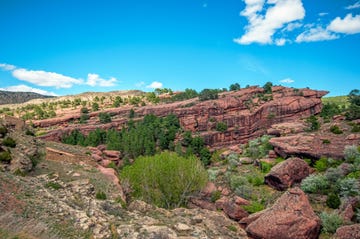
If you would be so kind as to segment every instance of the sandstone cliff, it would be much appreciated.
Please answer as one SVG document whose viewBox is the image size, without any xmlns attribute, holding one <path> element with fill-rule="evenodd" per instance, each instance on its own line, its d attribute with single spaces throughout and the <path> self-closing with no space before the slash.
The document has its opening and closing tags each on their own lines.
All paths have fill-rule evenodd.
<svg viewBox="0 0 360 239">
<path fill-rule="evenodd" d="M 147 114 L 153 114 L 157 116 L 165 116 L 169 114 L 174 114 L 178 116 L 182 127 L 186 130 L 199 133 L 204 137 L 206 144 L 212 147 L 220 147 L 247 142 L 248 139 L 254 138 L 266 133 L 267 128 L 276 123 L 291 121 L 319 113 L 322 107 L 321 98 L 328 92 L 305 89 L 296 89 L 277 86 L 272 88 L 273 94 L 265 94 L 263 89 L 259 87 L 250 87 L 237 91 L 227 92 L 220 94 L 219 99 L 200 102 L 197 98 L 179 102 L 140 107 L 134 108 L 136 117 L 140 118 Z M 47 133 L 41 137 L 44 139 L 59 141 L 63 133 L 78 129 L 86 134 L 91 131 L 97 128 L 116 128 L 120 129 L 128 120 L 130 106 L 103 110 L 112 115 L 112 122 L 107 124 L 100 124 L 97 117 L 99 112 L 94 112 L 90 114 L 90 119 L 86 125 L 74 124 L 69 124 L 69 121 L 75 121 L 80 118 L 80 113 L 70 113 L 58 118 L 34 121 L 34 126 L 46 129 Z M 226 124 L 228 128 L 225 132 L 216 131 L 216 125 L 219 121 Z"/>
</svg>

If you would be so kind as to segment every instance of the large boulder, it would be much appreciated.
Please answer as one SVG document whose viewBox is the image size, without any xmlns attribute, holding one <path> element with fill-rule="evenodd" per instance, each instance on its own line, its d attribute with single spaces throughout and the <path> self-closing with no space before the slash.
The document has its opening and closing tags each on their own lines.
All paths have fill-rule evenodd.
<svg viewBox="0 0 360 239">
<path fill-rule="evenodd" d="M 262 213 L 258 213 L 259 217 L 252 221 L 247 225 L 246 230 L 251 237 L 258 239 L 262 238 L 265 239 L 313 239 L 318 238 L 321 222 L 318 216 L 313 211 L 306 195 L 300 188 L 296 187 L 289 190 L 282 195 L 271 208 L 267 209 Z"/>
<path fill-rule="evenodd" d="M 265 177 L 265 183 L 274 188 L 281 191 L 285 190 L 293 185 L 294 183 L 299 182 L 310 174 L 310 168 L 308 164 L 303 160 L 299 158 L 290 158 L 280 163 L 273 167 L 269 173 Z"/>
<path fill-rule="evenodd" d="M 360 239 L 360 224 L 353 224 L 355 225 L 351 225 L 343 226 L 337 229 L 336 233 L 334 236 L 334 238 L 339 239 Z"/>
</svg>

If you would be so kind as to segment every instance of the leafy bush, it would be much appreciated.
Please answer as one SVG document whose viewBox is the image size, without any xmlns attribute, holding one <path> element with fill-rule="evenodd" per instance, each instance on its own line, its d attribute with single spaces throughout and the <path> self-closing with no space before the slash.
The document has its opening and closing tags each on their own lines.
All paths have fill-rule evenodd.
<svg viewBox="0 0 360 239">
<path fill-rule="evenodd" d="M 98 111 L 99 109 L 99 104 L 95 102 L 92 104 L 92 111 Z"/>
<path fill-rule="evenodd" d="M 352 127 L 351 132 L 355 133 L 360 132 L 360 125 L 356 124 L 355 123 Z"/>
<path fill-rule="evenodd" d="M 322 110 L 320 114 L 320 116 L 326 119 L 332 118 L 332 117 L 341 113 L 341 110 L 338 104 L 334 103 L 325 103 L 323 106 Z"/>
<path fill-rule="evenodd" d="M 12 159 L 11 156 L 10 152 L 6 151 L 2 151 L 4 152 L 0 152 L 0 162 L 9 163 L 10 163 Z"/>
<path fill-rule="evenodd" d="M 306 123 L 307 122 L 309 126 L 308 130 L 309 128 L 309 131 L 315 131 L 319 129 L 320 128 L 320 124 L 317 118 L 315 118 L 317 117 L 313 115 L 311 116 L 310 117 L 306 119 Z"/>
<path fill-rule="evenodd" d="M 264 205 L 260 203 L 255 201 L 256 202 L 251 202 L 251 204 L 250 205 L 246 205 L 242 206 L 247 212 L 251 214 L 254 213 L 261 211 L 266 207 Z"/>
<path fill-rule="evenodd" d="M 26 129 L 25 134 L 29 136 L 35 136 L 35 133 L 29 129 Z"/>
<path fill-rule="evenodd" d="M 315 168 L 318 172 L 322 172 L 326 171 L 326 170 L 328 166 L 327 158 L 325 157 L 321 157 L 320 159 L 316 161 L 314 166 Z"/>
<path fill-rule="evenodd" d="M 235 91 L 240 90 L 240 84 L 238 83 L 233 83 L 235 84 L 231 84 L 229 88 L 230 91 Z"/>
<path fill-rule="evenodd" d="M 272 92 L 272 86 L 273 86 L 272 82 L 267 82 L 263 87 L 264 90 L 266 94 L 271 94 Z"/>
<path fill-rule="evenodd" d="M 260 162 L 260 168 L 262 173 L 267 173 L 271 170 L 272 166 L 272 164 L 265 162 L 261 161 L 263 162 Z"/>
<path fill-rule="evenodd" d="M 325 144 L 330 144 L 332 142 L 328 139 L 323 139 L 322 143 Z"/>
<path fill-rule="evenodd" d="M 253 194 L 253 190 L 252 186 L 245 184 L 244 185 L 240 185 L 237 187 L 236 187 L 235 191 L 234 191 L 236 195 L 248 200 L 250 200 Z"/>
<path fill-rule="evenodd" d="M 138 198 L 160 207 L 169 208 L 173 208 L 186 205 L 189 196 L 201 190 L 207 181 L 207 173 L 200 161 L 195 157 L 184 158 L 174 153 L 164 152 L 155 156 L 143 157 L 138 157 L 133 165 L 125 167 L 121 173 L 121 180 L 128 181 L 131 186 L 133 197 Z"/>
<path fill-rule="evenodd" d="M 110 123 L 111 121 L 111 117 L 109 113 L 104 112 L 100 112 L 99 115 L 99 119 L 100 123 L 106 124 L 104 123 Z"/>
<path fill-rule="evenodd" d="M 218 90 L 214 89 L 206 89 L 202 90 L 199 94 L 199 100 L 202 101 L 217 99 L 218 99 Z"/>
<path fill-rule="evenodd" d="M 213 203 L 217 201 L 219 198 L 220 200 L 221 194 L 222 193 L 218 190 L 214 191 L 211 193 L 211 202 L 213 202 Z"/>
<path fill-rule="evenodd" d="M 330 208 L 335 209 L 339 208 L 339 207 L 341 203 L 340 198 L 337 194 L 333 193 L 330 193 L 327 198 L 326 203 L 326 205 Z"/>
<path fill-rule="evenodd" d="M 247 177 L 249 183 L 253 185 L 254 186 L 259 186 L 264 184 L 264 177 L 259 173 L 255 174 L 254 174 Z"/>
<path fill-rule="evenodd" d="M 104 193 L 105 192 L 99 191 L 97 192 L 95 197 L 97 198 L 95 199 L 102 200 L 106 200 L 107 198 L 106 194 Z"/>
<path fill-rule="evenodd" d="M 360 158 L 360 152 L 358 150 L 357 146 L 353 145 L 349 146 L 345 146 L 344 155 L 345 161 L 349 163 L 353 163 L 356 159 Z"/>
<path fill-rule="evenodd" d="M 326 170 L 325 176 L 326 178 L 330 184 L 335 184 L 339 178 L 342 178 L 344 176 L 343 171 L 339 168 L 330 168 Z"/>
<path fill-rule="evenodd" d="M 306 178 L 301 182 L 301 188 L 304 192 L 311 193 L 321 193 L 325 191 L 329 186 L 329 184 L 325 176 L 323 175 L 316 174 L 312 174 Z"/>
<path fill-rule="evenodd" d="M 333 125 L 330 127 L 330 131 L 335 134 L 342 134 L 343 132 L 339 127 L 338 125 Z"/>
<path fill-rule="evenodd" d="M 248 179 L 246 177 L 238 175 L 236 175 L 232 174 L 234 175 L 230 175 L 229 184 L 230 182 L 230 188 L 233 190 L 235 190 L 239 187 L 243 185 L 245 185 L 249 184 Z"/>
<path fill-rule="evenodd" d="M 7 128 L 4 126 L 0 126 L 0 133 L 1 137 L 5 137 L 8 132 Z"/>
<path fill-rule="evenodd" d="M 53 190 L 58 190 L 62 188 L 62 187 L 59 183 L 50 181 L 51 182 L 46 183 L 45 187 L 55 189 Z"/>
<path fill-rule="evenodd" d="M 355 196 L 359 195 L 360 189 L 360 184 L 358 180 L 354 178 L 345 178 L 338 181 L 339 192 L 340 196 L 344 197 Z"/>
<path fill-rule="evenodd" d="M 226 123 L 222 122 L 218 122 L 216 125 L 216 130 L 220 132 L 224 132 L 226 131 L 228 127 Z"/>
<path fill-rule="evenodd" d="M 329 213 L 323 212 L 320 214 L 320 218 L 322 222 L 322 230 L 324 233 L 328 233 L 332 234 L 336 232 L 337 228 L 339 228 L 343 223 L 343 221 L 341 217 L 336 213 Z"/>
<path fill-rule="evenodd" d="M 2 144 L 5 146 L 13 148 L 16 147 L 16 143 L 15 140 L 10 137 L 6 137 L 3 141 Z"/>
<path fill-rule="evenodd" d="M 80 111 L 82 114 L 86 114 L 90 112 L 89 111 L 87 107 L 83 107 L 83 109 L 82 107 Z"/>
</svg>

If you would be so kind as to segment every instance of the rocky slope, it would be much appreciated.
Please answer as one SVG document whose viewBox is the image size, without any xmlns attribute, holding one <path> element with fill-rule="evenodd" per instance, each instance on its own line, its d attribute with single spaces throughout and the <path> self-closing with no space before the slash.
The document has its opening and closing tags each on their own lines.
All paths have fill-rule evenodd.
<svg viewBox="0 0 360 239">
<path fill-rule="evenodd" d="M 204 137 L 206 144 L 212 147 L 220 147 L 244 143 L 248 140 L 259 136 L 265 133 L 272 124 L 282 122 L 286 122 L 316 114 L 320 112 L 322 107 L 321 98 L 328 92 L 305 89 L 300 89 L 300 90 L 278 86 L 272 88 L 273 94 L 265 94 L 263 88 L 253 87 L 231 92 L 227 92 L 220 94 L 219 99 L 200 102 L 197 98 L 179 102 L 166 104 L 152 105 L 134 108 L 130 106 L 108 109 L 103 110 L 112 115 L 112 122 L 107 124 L 100 124 L 97 118 L 99 112 L 93 112 L 89 114 L 90 118 L 87 125 L 69 124 L 69 120 L 75 122 L 80 118 L 80 112 L 71 112 L 63 115 L 57 118 L 34 121 L 34 126 L 47 131 L 46 135 L 42 136 L 43 139 L 59 141 L 63 133 L 78 129 L 86 134 L 91 131 L 97 128 L 121 128 L 129 119 L 128 117 L 130 109 L 134 109 L 136 117 L 140 118 L 147 114 L 153 114 L 159 116 L 164 116 L 170 114 L 174 114 L 178 116 L 182 127 L 186 130 L 199 133 Z M 228 126 L 226 132 L 220 132 L 216 130 L 216 125 L 220 122 L 224 123 Z"/>
<path fill-rule="evenodd" d="M 39 99 L 52 98 L 52 96 L 47 96 L 31 92 L 14 92 L 4 91 L 0 91 L 0 105 L 9 104 L 14 104 L 23 103 L 33 99 Z"/>
</svg>

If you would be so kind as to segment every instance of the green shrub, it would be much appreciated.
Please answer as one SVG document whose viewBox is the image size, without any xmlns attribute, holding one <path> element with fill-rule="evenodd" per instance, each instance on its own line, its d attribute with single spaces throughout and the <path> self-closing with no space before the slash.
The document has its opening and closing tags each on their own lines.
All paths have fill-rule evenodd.
<svg viewBox="0 0 360 239">
<path fill-rule="evenodd" d="M 211 202 L 213 202 L 213 203 L 217 201 L 217 200 L 221 198 L 221 192 L 218 190 L 217 190 L 211 193 Z"/>
<path fill-rule="evenodd" d="M 339 127 L 338 125 L 333 125 L 330 127 L 330 131 L 335 134 L 342 134 L 343 132 Z"/>
<path fill-rule="evenodd" d="M 322 172 L 326 171 L 326 170 L 328 166 L 327 158 L 325 157 L 321 157 L 320 159 L 316 161 L 314 166 L 315 168 L 318 172 Z"/>
<path fill-rule="evenodd" d="M 254 213 L 261 211 L 266 207 L 262 204 L 258 202 L 251 202 L 251 204 L 250 205 L 246 205 L 242 206 L 247 212 L 251 214 Z"/>
<path fill-rule="evenodd" d="M 50 181 L 51 182 L 46 183 L 45 187 L 55 189 L 53 190 L 58 190 L 62 188 L 62 187 L 59 183 Z"/>
<path fill-rule="evenodd" d="M 311 193 L 322 193 L 327 189 L 329 188 L 329 184 L 325 176 L 323 175 L 316 174 L 312 174 L 306 178 L 301 182 L 301 188 L 304 192 Z"/>
<path fill-rule="evenodd" d="M 202 164 L 196 157 L 192 156 L 188 158 L 181 157 L 175 153 L 165 152 L 154 156 L 144 157 L 140 157 L 136 159 L 133 165 L 125 167 L 121 173 L 122 180 L 129 182 L 132 190 L 132 196 L 160 207 L 169 208 L 174 208 L 186 205 L 189 196 L 199 191 L 205 186 L 208 177 L 207 173 Z"/>
<path fill-rule="evenodd" d="M 224 132 L 226 131 L 228 127 L 226 123 L 222 122 L 218 122 L 216 125 L 216 130 L 220 132 Z"/>
<path fill-rule="evenodd" d="M 260 162 L 260 168 L 262 173 L 267 173 L 271 170 L 272 166 L 270 163 L 265 162 L 261 161 L 263 162 Z"/>
<path fill-rule="evenodd" d="M 2 151 L 4 152 L 0 152 L 0 162 L 9 163 L 11 162 L 12 158 L 10 152 L 6 151 Z"/>
<path fill-rule="evenodd" d="M 8 132 L 7 128 L 4 126 L 0 126 L 0 133 L 1 137 L 5 137 Z"/>
<path fill-rule="evenodd" d="M 236 188 L 234 192 L 235 192 L 235 194 L 245 199 L 250 200 L 251 200 L 251 199 L 253 195 L 253 190 L 252 186 L 245 184 L 244 185 L 240 185 L 237 187 Z"/>
<path fill-rule="evenodd" d="M 317 117 L 313 115 L 311 116 L 310 117 L 306 119 L 307 124 L 308 122 L 309 127 L 309 131 L 315 131 L 319 129 L 320 128 L 320 124 L 317 118 L 315 118 Z"/>
<path fill-rule="evenodd" d="M 111 117 L 109 113 L 104 112 L 100 112 L 99 115 L 99 119 L 100 123 L 104 124 L 106 123 L 110 123 L 111 121 Z"/>
<path fill-rule="evenodd" d="M 230 176 L 229 183 L 230 183 L 230 187 L 232 190 L 236 190 L 239 187 L 243 185 L 245 185 L 249 184 L 248 179 L 246 177 L 238 175 L 233 174 Z"/>
<path fill-rule="evenodd" d="M 253 185 L 254 186 L 259 186 L 264 184 L 264 177 L 260 174 L 253 174 L 255 175 L 251 175 L 247 177 L 249 183 Z"/>
<path fill-rule="evenodd" d="M 355 123 L 352 127 L 351 132 L 355 133 L 360 132 L 360 125 L 356 124 Z"/>
<path fill-rule="evenodd" d="M 218 90 L 214 89 L 206 89 L 202 90 L 199 94 L 199 96 L 198 96 L 200 101 L 204 101 L 209 100 L 218 99 Z"/>
<path fill-rule="evenodd" d="M 106 194 L 104 193 L 105 192 L 99 191 L 97 192 L 95 197 L 97 198 L 95 199 L 102 200 L 106 200 L 107 198 Z"/>
<path fill-rule="evenodd" d="M 354 178 L 345 178 L 338 181 L 338 186 L 340 193 L 339 191 L 340 196 L 345 197 L 355 196 L 359 195 L 360 189 L 360 184 L 358 180 Z"/>
<path fill-rule="evenodd" d="M 29 136 L 35 136 L 35 133 L 29 129 L 26 129 L 26 130 L 25 134 Z"/>
<path fill-rule="evenodd" d="M 330 168 L 326 170 L 325 176 L 326 178 L 330 184 L 335 184 L 340 177 L 341 179 L 344 175 L 343 176 L 343 171 L 339 168 Z"/>
<path fill-rule="evenodd" d="M 333 193 L 330 193 L 327 198 L 326 203 L 326 205 L 330 208 L 335 209 L 339 208 L 339 207 L 341 203 L 340 198 L 337 194 Z"/>
<path fill-rule="evenodd" d="M 320 218 L 322 222 L 322 230 L 324 233 L 328 233 L 332 234 L 336 232 L 337 228 L 339 228 L 343 223 L 343 221 L 341 217 L 336 213 L 329 213 L 323 212 L 320 214 Z"/>
<path fill-rule="evenodd" d="M 89 109 L 86 107 L 82 107 L 84 108 L 81 108 L 80 112 L 83 114 L 85 114 L 89 113 Z"/>
<path fill-rule="evenodd" d="M 330 144 L 332 142 L 328 139 L 323 139 L 322 143 L 325 144 Z"/>
<path fill-rule="evenodd" d="M 349 163 L 353 163 L 356 159 L 360 158 L 360 152 L 358 151 L 358 147 L 354 145 L 350 145 L 352 146 L 345 146 L 344 155 L 345 161 Z"/>
<path fill-rule="evenodd" d="M 16 143 L 15 140 L 9 137 L 7 137 L 3 140 L 2 144 L 5 146 L 13 148 L 16 147 Z"/>
<path fill-rule="evenodd" d="M 360 170 L 359 170 L 352 172 L 347 175 L 346 177 L 349 178 L 359 179 L 360 177 Z"/>
</svg>

